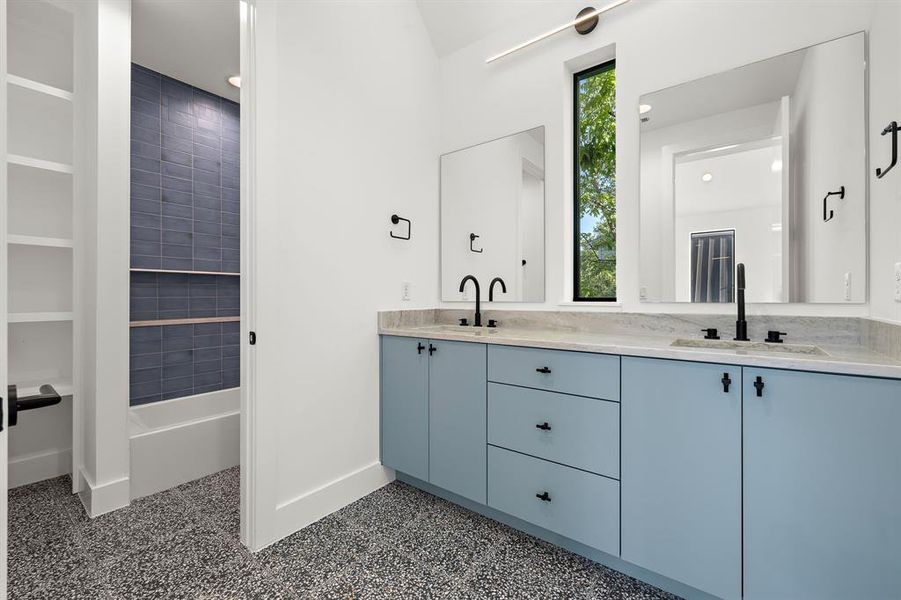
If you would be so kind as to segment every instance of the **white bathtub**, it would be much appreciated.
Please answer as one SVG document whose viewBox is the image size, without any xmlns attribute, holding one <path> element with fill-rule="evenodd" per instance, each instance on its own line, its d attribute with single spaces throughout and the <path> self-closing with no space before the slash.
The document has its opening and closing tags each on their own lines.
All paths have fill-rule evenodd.
<svg viewBox="0 0 901 600">
<path fill-rule="evenodd" d="M 235 388 L 138 406 L 130 408 L 131 498 L 137 498 L 156 493 L 239 464 L 240 390 Z"/>
</svg>

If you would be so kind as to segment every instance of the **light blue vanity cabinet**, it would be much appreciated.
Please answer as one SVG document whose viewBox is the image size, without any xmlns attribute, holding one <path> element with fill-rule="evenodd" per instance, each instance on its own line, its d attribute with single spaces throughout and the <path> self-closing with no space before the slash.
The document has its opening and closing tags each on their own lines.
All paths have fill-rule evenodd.
<svg viewBox="0 0 901 600">
<path fill-rule="evenodd" d="M 486 345 L 448 341 L 430 341 L 429 394 L 429 482 L 444 489 L 483 504 L 486 502 L 486 402 L 486 380 L 487 376 Z"/>
<path fill-rule="evenodd" d="M 620 385 L 619 372 L 620 356 L 612 355 L 509 346 L 491 345 L 489 349 L 489 381 L 615 401 L 619 401 Z"/>
<path fill-rule="evenodd" d="M 746 600 L 782 598 L 851 599 L 897 599 L 901 593 L 901 381 L 751 368 L 745 367 L 744 372 L 744 588 Z"/>
<path fill-rule="evenodd" d="M 663 359 L 608 355 L 477 343 L 382 336 L 382 461 L 410 482 L 512 524 L 606 563 L 614 555 L 613 566 L 691 598 L 699 591 L 728 600 L 898 598 L 901 588 L 901 381 Z"/>
<path fill-rule="evenodd" d="M 617 479 L 620 471 L 620 405 L 616 402 L 493 383 L 488 383 L 488 440 L 489 444 Z"/>
<path fill-rule="evenodd" d="M 381 347 L 381 461 L 385 465 L 425 481 L 429 481 L 429 364 L 428 341 L 424 339 L 402 337 L 382 336 L 380 341 Z"/>
<path fill-rule="evenodd" d="M 722 598 L 741 598 L 741 427 L 741 367 L 644 358 L 622 357 L 622 559 Z"/>
<path fill-rule="evenodd" d="M 490 445 L 488 455 L 488 503 L 491 507 L 615 556 L 619 552 L 619 483 L 615 480 Z"/>
<path fill-rule="evenodd" d="M 487 434 L 486 346 L 482 344 L 390 336 L 381 337 L 381 462 L 386 466 L 480 503 L 486 503 Z"/>
<path fill-rule="evenodd" d="M 491 345 L 488 349 L 488 506 L 608 554 L 618 555 L 620 538 L 619 434 L 620 356 Z"/>
</svg>

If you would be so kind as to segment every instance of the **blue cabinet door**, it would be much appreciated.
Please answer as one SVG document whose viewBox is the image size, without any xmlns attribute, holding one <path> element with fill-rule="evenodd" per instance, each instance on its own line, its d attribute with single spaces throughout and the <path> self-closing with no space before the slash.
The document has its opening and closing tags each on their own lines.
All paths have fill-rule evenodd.
<svg viewBox="0 0 901 600">
<path fill-rule="evenodd" d="M 429 360 L 429 483 L 481 503 L 486 503 L 487 437 L 487 352 L 485 344 L 443 341 L 429 341 L 434 352 Z"/>
<path fill-rule="evenodd" d="M 621 431 L 622 559 L 722 598 L 741 598 L 741 484 L 741 368 L 732 366 L 640 358 L 622 357 Z M 724 391 L 724 373 L 731 381 L 728 392 Z"/>
<path fill-rule="evenodd" d="M 428 481 L 429 453 L 428 431 L 429 391 L 428 344 L 426 340 L 414 338 L 383 336 L 381 340 L 381 460 L 384 465 L 420 479 Z"/>
<path fill-rule="evenodd" d="M 760 369 L 744 368 L 744 519 L 745 597 L 749 600 L 784 598 L 849 599 L 891 599 L 901 595 L 901 381 Z M 763 385 L 758 397 L 757 376 Z"/>
</svg>

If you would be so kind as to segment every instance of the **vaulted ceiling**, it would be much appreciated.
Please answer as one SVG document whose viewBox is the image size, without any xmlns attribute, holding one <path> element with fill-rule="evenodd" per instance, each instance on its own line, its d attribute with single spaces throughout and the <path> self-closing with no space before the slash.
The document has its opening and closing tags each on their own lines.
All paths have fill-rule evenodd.
<svg viewBox="0 0 901 600">
<path fill-rule="evenodd" d="M 548 4 L 561 4 L 554 0 L 417 0 L 421 16 L 433 42 L 433 46 L 438 56 L 446 56 L 481 39 L 494 32 L 546 9 Z M 558 23 L 552 23 L 547 26 L 552 27 Z"/>
<path fill-rule="evenodd" d="M 227 83 L 227 77 L 240 73 L 239 0 L 132 0 L 132 61 L 174 78 L 223 97 L 239 101 L 239 90 Z"/>
</svg>

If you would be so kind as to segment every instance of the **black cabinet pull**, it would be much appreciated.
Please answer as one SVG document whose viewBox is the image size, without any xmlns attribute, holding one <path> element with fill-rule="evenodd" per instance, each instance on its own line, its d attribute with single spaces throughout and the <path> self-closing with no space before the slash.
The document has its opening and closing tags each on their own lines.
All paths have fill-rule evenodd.
<svg viewBox="0 0 901 600">
<path fill-rule="evenodd" d="M 756 393 L 757 397 L 762 397 L 762 393 L 764 388 L 764 384 L 763 380 L 761 376 L 757 376 L 753 384 L 756 389 Z"/>
<path fill-rule="evenodd" d="M 437 347 L 436 347 L 430 343 L 428 351 L 430 356 L 435 352 L 437 351 Z"/>
<path fill-rule="evenodd" d="M 421 343 L 418 343 L 417 346 L 417 353 L 421 355 L 422 351 L 425 350 L 425 346 Z"/>
<path fill-rule="evenodd" d="M 732 381 L 727 372 L 724 372 L 721 381 L 723 386 L 723 390 L 726 394 L 727 393 L 729 392 L 729 388 Z"/>
<path fill-rule="evenodd" d="M 548 492 L 544 491 L 543 493 L 537 494 L 536 495 L 537 498 L 545 502 L 550 502 L 552 501 L 550 496 Z"/>
<path fill-rule="evenodd" d="M 548 422 L 544 422 L 540 424 L 536 424 L 535 427 L 541 430 L 546 431 L 550 431 L 552 428 L 549 424 Z"/>
<path fill-rule="evenodd" d="M 536 372 L 542 373 L 544 374 L 548 374 L 552 373 L 550 368 L 545 366 L 545 367 L 536 368 Z"/>
</svg>

